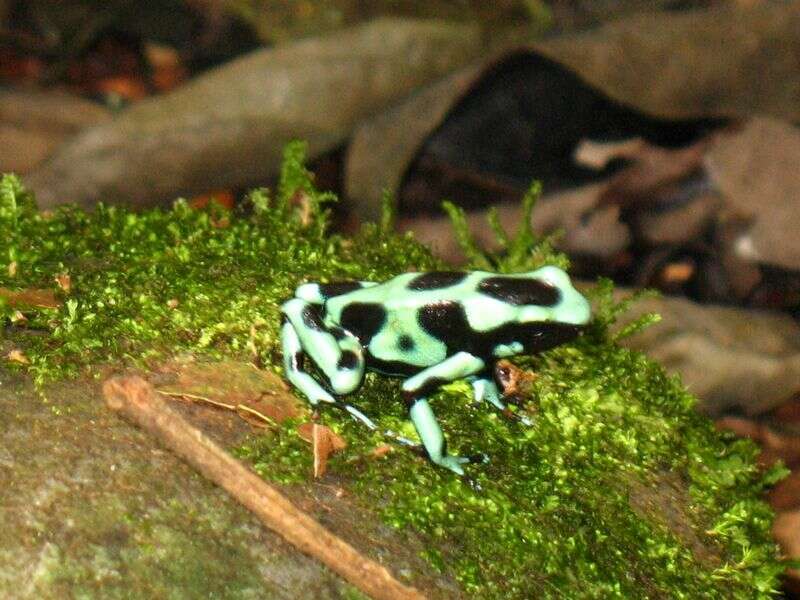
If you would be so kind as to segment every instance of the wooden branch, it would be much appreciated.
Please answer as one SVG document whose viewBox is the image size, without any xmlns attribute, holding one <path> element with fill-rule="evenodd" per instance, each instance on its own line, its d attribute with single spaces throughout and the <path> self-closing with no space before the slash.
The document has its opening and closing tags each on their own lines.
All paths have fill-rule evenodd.
<svg viewBox="0 0 800 600">
<path fill-rule="evenodd" d="M 424 596 L 417 590 L 406 586 L 394 579 L 386 568 L 362 555 L 346 542 L 333 534 L 296 507 L 277 490 L 235 459 L 199 430 L 188 423 L 167 405 L 150 384 L 140 377 L 116 377 L 106 381 L 102 388 L 108 406 L 158 438 L 161 443 L 176 453 L 209 479 L 224 489 L 259 518 L 263 524 L 280 535 L 299 550 L 318 560 L 375 600 L 424 600 Z"/>
</svg>

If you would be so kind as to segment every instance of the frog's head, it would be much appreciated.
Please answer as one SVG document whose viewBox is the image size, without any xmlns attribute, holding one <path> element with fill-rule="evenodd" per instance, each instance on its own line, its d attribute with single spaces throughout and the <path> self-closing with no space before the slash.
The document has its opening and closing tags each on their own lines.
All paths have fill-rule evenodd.
<svg viewBox="0 0 800 600">
<path fill-rule="evenodd" d="M 592 316 L 589 304 L 585 297 L 573 287 L 569 277 L 562 269 L 554 266 L 545 266 L 521 276 L 525 279 L 534 280 L 542 285 L 540 294 L 536 301 L 522 306 L 519 314 L 520 322 L 524 323 L 545 321 L 575 326 L 583 326 L 587 324 Z"/>
</svg>

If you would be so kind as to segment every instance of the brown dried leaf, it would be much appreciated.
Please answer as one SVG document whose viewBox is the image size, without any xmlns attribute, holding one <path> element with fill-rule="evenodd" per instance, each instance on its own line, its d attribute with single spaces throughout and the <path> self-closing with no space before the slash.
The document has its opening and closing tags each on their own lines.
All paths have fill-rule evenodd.
<svg viewBox="0 0 800 600">
<path fill-rule="evenodd" d="M 741 129 L 719 134 L 717 143 L 709 151 L 705 159 L 705 165 L 715 186 L 721 191 L 727 204 L 741 219 L 750 221 L 732 245 L 740 258 L 750 262 L 766 263 L 789 269 L 800 270 L 800 213 L 797 209 L 800 187 L 800 130 L 790 123 L 762 117 L 750 119 Z"/>
<path fill-rule="evenodd" d="M 795 65 L 800 46 L 800 4 L 770 5 L 744 12 L 730 10 L 726 7 L 633 15 L 581 33 L 555 36 L 487 56 L 484 60 L 434 84 L 361 124 L 351 139 L 345 172 L 345 190 L 360 214 L 371 220 L 380 219 L 380 200 L 385 189 L 395 193 L 426 140 L 443 123 L 448 114 L 504 64 L 524 60 L 529 55 L 537 64 L 553 61 L 609 99 L 652 116 L 673 119 L 689 119 L 713 116 L 744 117 L 763 112 L 792 122 L 800 118 L 800 74 Z M 752 81 L 767 82 L 770 91 L 753 96 Z M 653 64 L 670 76 L 653 78 Z M 769 49 L 777 42 L 782 46 L 779 58 Z"/>
<path fill-rule="evenodd" d="M 66 273 L 56 275 L 55 280 L 60 289 L 66 294 L 69 294 L 71 289 L 71 279 L 70 275 Z"/>
<path fill-rule="evenodd" d="M 781 546 L 783 551 L 787 557 L 794 559 L 800 559 L 800 509 L 797 510 L 782 512 L 777 515 L 773 524 L 773 535 L 775 539 Z M 788 572 L 795 580 L 800 580 L 800 570 L 793 569 Z"/>
<path fill-rule="evenodd" d="M 261 427 L 275 423 L 280 423 L 287 418 L 298 416 L 307 410 L 304 404 L 292 394 L 288 392 L 282 380 L 273 373 L 256 369 L 253 365 L 236 361 L 225 361 L 216 363 L 175 362 L 164 366 L 162 370 L 162 376 L 171 376 L 173 381 L 159 387 L 171 395 L 179 395 L 198 398 L 236 412 L 248 422 L 255 422 Z"/>
<path fill-rule="evenodd" d="M 716 421 L 716 426 L 721 429 L 727 429 L 742 437 L 746 437 L 756 442 L 763 449 L 758 461 L 770 465 L 781 459 L 789 467 L 800 465 L 800 436 L 794 436 L 777 432 L 768 426 L 751 420 L 738 417 L 725 417 Z"/>
<path fill-rule="evenodd" d="M 622 345 L 644 352 L 673 372 L 680 374 L 685 384 L 700 398 L 702 411 L 718 416 L 734 408 L 748 415 L 759 414 L 784 403 L 800 383 L 800 328 L 791 316 L 773 312 L 722 306 L 702 305 L 683 298 L 663 297 L 641 299 L 620 320 L 619 326 L 623 327 L 646 313 L 659 313 L 662 317 L 661 321 L 626 339 Z M 619 289 L 616 296 L 619 300 L 631 291 Z"/>
<path fill-rule="evenodd" d="M 375 458 L 381 458 L 387 455 L 393 451 L 393 447 L 388 444 L 383 444 L 378 446 L 370 452 L 370 457 Z"/>
<path fill-rule="evenodd" d="M 319 478 L 323 476 L 326 470 L 328 459 L 332 454 L 345 448 L 347 443 L 341 437 L 326 426 L 315 423 L 312 423 L 311 428 L 314 462 L 314 477 Z"/>
<path fill-rule="evenodd" d="M 0 147 L 14 150 L 0 153 L 0 172 L 12 171 L 21 174 L 27 173 L 40 164 L 62 143 L 81 129 L 110 119 L 110 112 L 99 103 L 51 89 L 40 91 L 35 89 L 11 89 L 0 89 Z"/>
<path fill-rule="evenodd" d="M 484 41 L 477 26 L 432 20 L 378 19 L 363 25 L 255 51 L 192 79 L 192 83 L 133 106 L 108 123 L 86 129 L 58 148 L 50 159 L 32 172 L 26 181 L 41 207 L 52 207 L 68 200 L 88 208 L 101 199 L 116 202 L 163 202 L 181 193 L 191 195 L 208 191 L 210 181 L 226 190 L 248 186 L 279 170 L 282 146 L 294 138 L 308 139 L 311 158 L 344 143 L 358 122 L 415 91 L 419 87 L 467 63 L 484 49 Z"/>
<path fill-rule="evenodd" d="M 504 359 L 497 361 L 495 367 L 495 380 L 502 385 L 502 394 L 507 397 L 523 397 L 529 393 L 536 378 L 536 374 L 519 368 L 508 360 Z"/>
<path fill-rule="evenodd" d="M 769 416 L 775 421 L 783 425 L 798 429 L 798 433 L 800 433 L 800 393 L 795 395 L 792 399 L 786 402 L 772 411 Z"/>
<path fill-rule="evenodd" d="M 299 437 L 308 443 L 313 443 L 313 422 L 305 422 L 297 425 L 296 431 Z"/>
<path fill-rule="evenodd" d="M 30 361 L 27 357 L 21 350 L 17 349 L 13 349 L 7 353 L 6 357 L 9 361 L 16 362 L 22 364 L 30 364 Z"/>
<path fill-rule="evenodd" d="M 576 163 L 584 165 L 598 171 L 603 169 L 613 160 L 617 158 L 629 159 L 641 153 L 647 142 L 643 139 L 638 137 L 632 139 L 609 142 L 602 142 L 586 139 L 581 141 L 573 153 L 573 157 Z"/>
<path fill-rule="evenodd" d="M 48 289 L 30 289 L 18 291 L 14 291 L 6 288 L 0 288 L 0 296 L 6 299 L 11 307 L 23 309 L 38 308 L 58 308 L 63 304 L 56 299 L 53 291 Z"/>
<path fill-rule="evenodd" d="M 768 500 L 773 509 L 777 510 L 800 509 L 800 470 L 797 470 L 784 479 L 780 481 L 772 488 L 768 494 Z"/>
</svg>

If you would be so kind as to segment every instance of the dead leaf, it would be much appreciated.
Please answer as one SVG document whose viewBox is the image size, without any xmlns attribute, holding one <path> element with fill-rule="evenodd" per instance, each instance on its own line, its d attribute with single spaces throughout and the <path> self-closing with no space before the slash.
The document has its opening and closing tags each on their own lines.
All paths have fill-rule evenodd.
<svg viewBox="0 0 800 600">
<path fill-rule="evenodd" d="M 63 274 L 56 275 L 55 280 L 60 289 L 66 294 L 69 294 L 71 289 L 71 280 L 70 275 L 66 273 L 61 273 Z"/>
<path fill-rule="evenodd" d="M 16 362 L 22 364 L 30 364 L 30 361 L 21 350 L 13 349 L 7 353 L 6 357 L 9 361 Z"/>
<path fill-rule="evenodd" d="M 313 443 L 313 422 L 305 422 L 297 425 L 296 431 L 299 437 L 310 444 Z"/>
<path fill-rule="evenodd" d="M 0 288 L 0 296 L 6 299 L 11 307 L 22 309 L 39 308 L 58 308 L 63 304 L 56 299 L 53 291 L 48 289 L 28 289 L 19 291 L 15 291 L 5 288 Z"/>
<path fill-rule="evenodd" d="M 795 510 L 778 513 L 773 524 L 773 535 L 776 541 L 780 544 L 783 551 L 786 556 L 793 559 L 800 559 L 800 510 Z M 789 574 L 796 580 L 800 580 L 800 570 L 796 569 L 790 569 Z"/>
<path fill-rule="evenodd" d="M 800 436 L 794 436 L 777 432 L 768 426 L 751 420 L 738 417 L 725 417 L 716 421 L 717 428 L 729 430 L 741 437 L 746 437 L 756 442 L 763 449 L 758 461 L 770 466 L 780 460 L 789 467 L 800 465 Z"/>
<path fill-rule="evenodd" d="M 308 139 L 311 158 L 339 146 L 362 119 L 403 98 L 421 86 L 467 63 L 485 48 L 479 27 L 441 21 L 388 18 L 318 36 L 255 51 L 203 74 L 171 92 L 131 106 L 111 122 L 86 129 L 58 149 L 50 159 L 27 177 L 26 184 L 36 195 L 39 207 L 46 208 L 68 201 L 90 208 L 99 200 L 135 204 L 164 202 L 180 194 L 191 195 L 208 191 L 210 182 L 223 189 L 235 189 L 252 185 L 279 170 L 282 147 L 292 139 Z"/>
<path fill-rule="evenodd" d="M 800 271 L 800 212 L 797 208 L 800 194 L 800 130 L 790 123 L 764 117 L 750 119 L 740 130 L 720 133 L 716 143 L 709 151 L 703 161 L 713 183 L 721 192 L 727 205 L 741 218 L 752 222 L 740 232 L 732 244 L 739 258 L 752 262 L 764 263 Z"/>
<path fill-rule="evenodd" d="M 616 205 L 625 208 L 638 204 L 652 202 L 658 196 L 658 190 L 682 180 L 700 169 L 704 155 L 712 143 L 712 137 L 706 137 L 688 146 L 675 149 L 664 148 L 647 143 L 640 143 L 624 149 L 624 153 L 614 158 L 624 158 L 631 163 L 610 179 L 598 202 L 599 206 Z"/>
<path fill-rule="evenodd" d="M 530 393 L 533 383 L 536 379 L 536 374 L 519 368 L 508 360 L 503 359 L 496 362 L 494 373 L 496 381 L 501 385 L 503 397 L 519 399 L 526 397 Z"/>
<path fill-rule="evenodd" d="M 273 373 L 260 370 L 249 364 L 236 361 L 226 361 L 214 363 L 192 362 L 176 362 L 162 366 L 161 372 L 164 377 L 169 376 L 174 380 L 159 386 L 159 391 L 175 396 L 181 396 L 216 405 L 227 410 L 235 411 L 248 422 L 257 422 L 259 427 L 267 424 L 280 423 L 287 418 L 299 416 L 307 411 L 307 407 L 296 397 L 287 391 L 282 379 Z"/>
<path fill-rule="evenodd" d="M 0 147 L 14 150 L 0 153 L 0 172 L 28 173 L 48 157 L 60 144 L 83 128 L 102 122 L 110 118 L 110 112 L 98 103 L 59 91 L 48 90 L 18 89 L 0 89 Z"/>
<path fill-rule="evenodd" d="M 393 447 L 388 444 L 383 444 L 378 446 L 370 452 L 370 457 L 375 458 L 381 458 L 387 455 L 393 451 Z"/>
<path fill-rule="evenodd" d="M 230 210 L 234 208 L 235 204 L 235 196 L 230 190 L 218 190 L 217 191 L 209 192 L 197 195 L 189 200 L 189 205 L 195 209 L 203 209 L 213 202 L 218 204 Z"/>
<path fill-rule="evenodd" d="M 668 283 L 676 285 L 681 285 L 689 280 L 694 275 L 695 267 L 692 263 L 683 261 L 685 262 L 676 262 L 668 264 L 664 269 L 662 276 Z"/>
<path fill-rule="evenodd" d="M 679 374 L 685 384 L 700 400 L 700 409 L 708 414 L 719 416 L 733 409 L 743 411 L 747 415 L 757 415 L 782 404 L 800 385 L 800 325 L 787 314 L 725 306 L 703 305 L 678 297 L 645 298 L 635 304 L 620 320 L 620 328 L 647 313 L 659 313 L 662 317 L 661 321 L 624 340 L 622 345 L 644 352 L 671 372 Z M 620 289 L 616 295 L 618 299 L 631 292 Z"/>
<path fill-rule="evenodd" d="M 795 65 L 800 46 L 800 4 L 768 5 L 748 11 L 732 11 L 725 7 L 696 10 L 637 14 L 578 34 L 553 36 L 526 46 L 522 45 L 491 54 L 482 61 L 436 83 L 361 124 L 351 139 L 345 172 L 345 193 L 355 204 L 355 211 L 369 220 L 380 219 L 380 200 L 386 187 L 399 198 L 402 182 L 425 145 L 454 115 L 461 118 L 471 96 L 507 65 L 508 70 L 528 60 L 531 66 L 527 82 L 538 82 L 537 74 L 559 69 L 563 79 L 572 78 L 618 107 L 622 105 L 639 114 L 671 120 L 713 117 L 747 117 L 760 112 L 790 121 L 800 120 L 800 74 Z M 769 90 L 753 95 L 752 81 L 766 82 Z M 534 131 L 552 132 L 544 119 L 531 125 Z M 570 103 L 550 103 L 573 112 L 574 97 Z M 782 48 L 779 58 L 771 49 L 777 42 Z M 529 93 L 547 94 L 549 86 L 540 91 L 533 87 Z M 532 172 L 526 179 L 543 178 L 541 173 Z M 526 159 L 522 149 L 518 148 L 518 162 Z M 541 106 L 549 98 L 535 96 Z M 574 126 L 568 115 L 560 120 Z M 535 150 L 539 152 L 544 141 L 540 138 Z M 659 65 L 659 75 L 653 74 L 653 65 Z M 554 114 L 546 114 L 547 121 L 554 122 Z M 520 102 L 518 93 L 508 102 Z M 467 146 L 463 139 L 453 144 Z"/>
<path fill-rule="evenodd" d="M 15 277 L 17 273 L 18 264 L 17 261 L 11 261 L 8 266 L 8 271 L 9 277 Z"/>
<path fill-rule="evenodd" d="M 800 509 L 800 470 L 796 470 L 786 478 L 778 482 L 768 493 L 768 500 L 771 506 L 777 511 L 793 509 Z"/>
<path fill-rule="evenodd" d="M 644 139 L 639 137 L 626 140 L 605 142 L 583 139 L 574 150 L 573 157 L 576 163 L 587 166 L 597 171 L 604 170 L 612 160 L 619 158 L 630 159 L 641 153 L 648 144 Z"/>
<path fill-rule="evenodd" d="M 315 423 L 308 422 L 300 424 L 297 428 L 297 432 L 301 439 L 312 444 L 314 460 L 314 477 L 319 478 L 323 476 L 326 470 L 328 459 L 332 454 L 345 448 L 346 444 L 344 439 L 326 426 Z"/>
<path fill-rule="evenodd" d="M 144 44 L 143 52 L 151 70 L 151 80 L 155 88 L 162 93 L 175 88 L 187 78 L 188 73 L 177 50 L 169 46 L 163 45 L 149 41 Z"/>
<path fill-rule="evenodd" d="M 795 394 L 793 398 L 773 410 L 769 415 L 771 419 L 785 426 L 796 428 L 798 433 L 800 433 L 800 394 Z"/>
</svg>

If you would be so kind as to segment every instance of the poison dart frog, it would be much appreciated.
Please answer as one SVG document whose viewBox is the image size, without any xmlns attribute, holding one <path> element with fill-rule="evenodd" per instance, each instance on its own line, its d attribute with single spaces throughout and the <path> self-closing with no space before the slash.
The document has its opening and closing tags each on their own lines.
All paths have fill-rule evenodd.
<svg viewBox="0 0 800 600">
<path fill-rule="evenodd" d="M 404 377 L 402 391 L 410 416 L 429 458 L 435 463 L 463 475 L 462 465 L 476 459 L 447 454 L 445 437 L 426 398 L 443 383 L 465 378 L 471 383 L 476 401 L 486 400 L 502 411 L 507 410 L 491 372 L 496 359 L 542 351 L 575 338 L 591 318 L 588 301 L 573 287 L 567 274 L 555 266 L 546 266 L 531 272 L 516 274 L 499 274 L 481 271 L 404 273 L 382 283 L 368 282 L 305 283 L 296 289 L 294 297 L 282 305 L 283 324 L 281 329 L 285 375 L 316 407 L 321 401 L 338 406 L 373 429 L 374 423 L 357 409 L 333 397 L 353 392 L 361 385 L 366 368 L 390 376 Z M 303 368 L 306 355 L 314 362 L 324 376 L 331 393 Z"/>
</svg>

